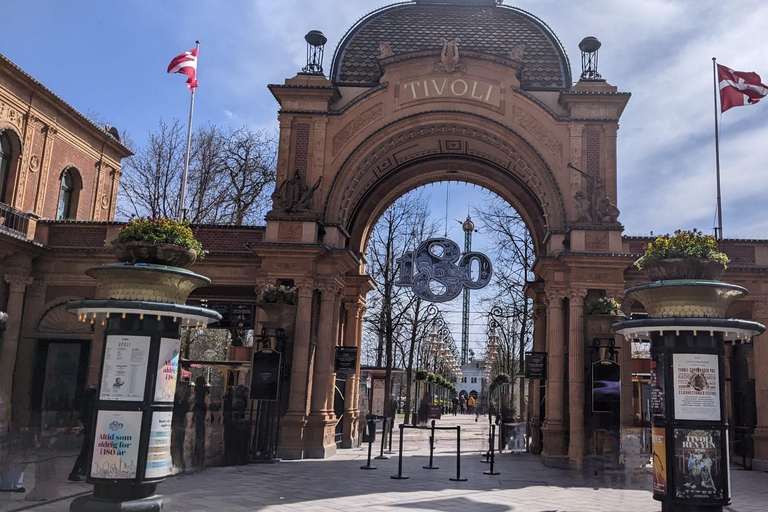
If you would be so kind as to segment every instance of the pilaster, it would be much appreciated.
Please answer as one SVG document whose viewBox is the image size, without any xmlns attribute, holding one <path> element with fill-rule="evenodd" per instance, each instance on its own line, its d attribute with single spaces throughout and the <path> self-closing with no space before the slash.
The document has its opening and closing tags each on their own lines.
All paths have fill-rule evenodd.
<svg viewBox="0 0 768 512">
<path fill-rule="evenodd" d="M 345 398 L 343 424 L 342 448 L 353 448 L 359 446 L 358 429 L 359 411 L 358 407 L 359 397 L 359 379 L 361 355 L 361 342 L 362 322 L 365 312 L 365 302 L 363 297 L 359 297 L 357 301 L 344 303 L 346 314 L 346 329 L 343 343 L 345 347 L 356 347 L 358 350 L 355 373 L 348 375 L 345 388 Z"/>
<path fill-rule="evenodd" d="M 28 275 L 6 274 L 3 279 L 9 286 L 8 302 L 7 309 L 8 319 L 6 325 L 6 330 L 3 342 L 0 346 L 0 434 L 8 431 L 11 425 L 12 417 L 13 377 L 16 363 L 22 320 L 25 293 L 27 288 L 34 280 Z"/>
<path fill-rule="evenodd" d="M 757 423 L 754 434 L 754 452 L 753 469 L 768 471 L 768 370 L 768 333 L 764 333 L 754 338 L 753 345 L 755 376 L 755 387 L 757 418 Z M 768 326 L 768 303 L 761 301 L 753 303 L 753 320 Z"/>
<path fill-rule="evenodd" d="M 569 431 L 569 463 L 572 468 L 580 469 L 583 462 L 585 439 L 584 419 L 585 387 L 584 379 L 585 371 L 585 348 L 583 336 L 583 325 L 584 299 L 586 295 L 586 289 L 578 288 L 571 288 L 568 293 L 569 301 L 569 411 L 570 420 Z"/>
<path fill-rule="evenodd" d="M 566 295 L 565 290 L 550 288 L 545 291 L 547 304 L 547 329 L 548 377 L 546 385 L 546 415 L 543 429 L 544 437 L 544 449 L 542 453 L 542 462 L 546 465 L 553 465 L 558 466 L 564 464 L 567 457 L 564 435 L 563 410 L 564 404 L 564 350 L 565 346 L 563 326 L 564 322 L 563 301 Z"/>
</svg>

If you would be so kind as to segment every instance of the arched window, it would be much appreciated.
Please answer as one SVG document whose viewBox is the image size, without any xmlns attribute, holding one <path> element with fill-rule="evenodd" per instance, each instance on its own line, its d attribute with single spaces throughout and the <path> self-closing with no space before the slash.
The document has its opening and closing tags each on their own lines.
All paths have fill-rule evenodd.
<svg viewBox="0 0 768 512">
<path fill-rule="evenodd" d="M 10 138 L 6 133 L 0 133 L 0 202 L 9 203 L 11 199 L 6 196 L 10 193 L 9 188 L 10 169 L 12 157 L 12 150 Z"/>
<path fill-rule="evenodd" d="M 79 195 L 80 183 L 80 177 L 76 170 L 72 168 L 68 168 L 61 175 L 60 191 L 56 216 L 56 220 L 75 219 L 77 212 L 77 202 Z"/>
</svg>

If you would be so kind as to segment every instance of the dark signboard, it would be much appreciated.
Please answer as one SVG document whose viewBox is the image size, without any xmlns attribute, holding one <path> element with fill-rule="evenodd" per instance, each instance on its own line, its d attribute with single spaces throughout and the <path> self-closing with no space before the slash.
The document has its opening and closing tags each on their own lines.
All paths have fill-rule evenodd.
<svg viewBox="0 0 768 512">
<path fill-rule="evenodd" d="M 547 380 L 547 352 L 527 352 L 525 358 L 524 364 L 525 378 L 530 379 L 534 379 Z"/>
<path fill-rule="evenodd" d="M 280 386 L 281 364 L 281 355 L 279 352 L 270 350 L 261 350 L 254 353 L 253 359 L 252 376 L 252 380 L 250 392 L 250 398 L 256 400 L 274 401 L 278 400 Z"/>
<path fill-rule="evenodd" d="M 665 372 L 664 368 L 665 362 L 665 357 L 663 353 L 659 352 L 653 354 L 653 358 L 650 362 L 650 377 L 651 395 L 650 406 L 652 418 L 655 422 L 663 422 L 665 415 L 665 388 Z"/>
<path fill-rule="evenodd" d="M 593 364 L 592 370 L 593 382 L 593 412 L 615 412 L 619 410 L 621 388 L 620 375 L 620 367 L 617 363 L 610 361 L 600 361 Z"/>
<path fill-rule="evenodd" d="M 244 330 L 253 329 L 255 324 L 255 305 L 252 303 L 244 303 L 225 301 L 189 301 L 188 304 L 204 307 L 218 312 L 223 317 L 220 321 L 209 324 L 207 328 L 220 329 L 239 329 Z"/>
<path fill-rule="evenodd" d="M 335 370 L 336 374 L 353 374 L 356 372 L 357 360 L 357 355 L 358 351 L 357 347 L 336 347 Z"/>
<path fill-rule="evenodd" d="M 441 417 L 441 409 L 440 405 L 429 405 L 428 412 L 428 419 L 440 419 Z"/>
</svg>

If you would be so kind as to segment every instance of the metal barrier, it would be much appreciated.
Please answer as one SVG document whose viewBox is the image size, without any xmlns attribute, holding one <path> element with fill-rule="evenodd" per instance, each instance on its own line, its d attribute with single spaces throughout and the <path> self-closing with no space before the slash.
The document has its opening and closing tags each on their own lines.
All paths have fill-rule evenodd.
<svg viewBox="0 0 768 512">
<path fill-rule="evenodd" d="M 432 420 L 431 423 L 431 429 L 430 427 L 431 433 L 429 439 L 429 449 L 430 447 L 429 456 L 429 466 L 423 466 L 423 469 L 427 469 L 431 470 L 435 469 L 439 469 L 439 467 L 433 465 L 434 442 L 435 440 L 434 436 L 435 432 L 435 420 Z"/>
<path fill-rule="evenodd" d="M 375 457 L 375 459 L 384 460 L 388 459 L 388 457 L 384 455 L 384 450 L 386 442 L 387 418 L 383 416 L 382 432 L 382 436 L 380 452 L 379 456 Z"/>
<path fill-rule="evenodd" d="M 457 433 L 457 453 L 456 478 L 449 478 L 450 481 L 458 481 L 460 482 L 467 481 L 467 478 L 461 477 L 461 426 L 451 427 L 436 427 L 433 420 L 430 428 L 432 435 L 430 441 L 430 466 L 432 466 L 432 458 L 434 446 L 434 431 L 439 430 L 455 430 Z M 422 427 L 400 424 L 400 442 L 398 458 L 398 474 L 390 477 L 393 479 L 403 480 L 410 478 L 402 474 L 402 464 L 403 440 L 404 430 L 407 428 L 424 430 L 426 428 Z M 424 469 L 438 469 L 435 467 L 431 467 L 425 466 Z"/>
<path fill-rule="evenodd" d="M 368 470 L 374 470 L 378 468 L 371 466 L 372 445 L 375 440 L 376 426 L 375 421 L 375 417 L 368 416 L 367 419 L 366 431 L 368 443 L 368 451 L 367 464 L 359 469 Z"/>
<path fill-rule="evenodd" d="M 491 426 L 490 439 L 490 467 L 489 471 L 482 472 L 486 475 L 498 475 L 501 473 L 494 471 L 495 456 L 494 447 L 494 441 L 495 437 L 496 425 L 492 424 Z"/>
</svg>

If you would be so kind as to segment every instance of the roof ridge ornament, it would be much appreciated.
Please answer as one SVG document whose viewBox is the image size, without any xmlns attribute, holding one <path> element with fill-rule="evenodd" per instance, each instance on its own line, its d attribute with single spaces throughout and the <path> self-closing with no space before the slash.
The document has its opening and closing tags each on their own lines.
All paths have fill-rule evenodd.
<svg viewBox="0 0 768 512">
<path fill-rule="evenodd" d="M 451 41 L 444 38 L 442 39 L 443 45 L 441 56 L 441 62 L 436 63 L 435 72 L 442 73 L 453 73 L 457 71 L 466 72 L 466 68 L 461 64 L 459 63 L 460 57 L 459 51 L 460 39 L 456 38 Z"/>
</svg>

